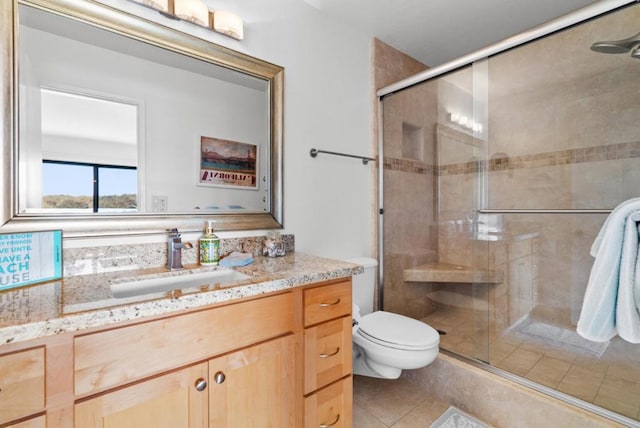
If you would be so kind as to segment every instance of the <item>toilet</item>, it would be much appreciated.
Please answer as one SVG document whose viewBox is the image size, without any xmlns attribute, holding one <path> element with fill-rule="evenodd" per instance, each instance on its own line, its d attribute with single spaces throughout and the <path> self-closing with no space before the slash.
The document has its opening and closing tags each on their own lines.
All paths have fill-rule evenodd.
<svg viewBox="0 0 640 428">
<path fill-rule="evenodd" d="M 353 374 L 389 379 L 398 379 L 403 369 L 414 369 L 424 367 L 434 361 L 438 354 L 440 338 L 438 332 L 430 326 L 420 321 L 401 315 L 383 311 L 373 311 L 375 280 L 377 261 L 370 258 L 360 257 L 344 260 L 364 267 L 364 273 L 353 276 Z"/>
</svg>

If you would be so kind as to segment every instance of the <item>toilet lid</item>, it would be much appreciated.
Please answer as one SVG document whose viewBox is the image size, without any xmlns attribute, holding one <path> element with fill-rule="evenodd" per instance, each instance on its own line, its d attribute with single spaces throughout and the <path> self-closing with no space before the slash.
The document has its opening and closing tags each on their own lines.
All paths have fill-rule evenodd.
<svg viewBox="0 0 640 428">
<path fill-rule="evenodd" d="M 404 316 L 392 313 L 381 311 L 377 311 L 364 316 L 359 320 L 358 333 L 370 340 L 377 343 L 394 348 L 401 349 L 423 350 L 433 348 L 439 344 L 439 335 L 437 331 L 428 325 L 420 321 Z"/>
</svg>

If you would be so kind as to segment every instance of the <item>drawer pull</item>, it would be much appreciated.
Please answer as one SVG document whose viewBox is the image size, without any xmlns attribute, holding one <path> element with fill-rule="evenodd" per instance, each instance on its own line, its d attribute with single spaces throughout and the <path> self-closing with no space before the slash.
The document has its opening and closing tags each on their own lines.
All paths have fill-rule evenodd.
<svg viewBox="0 0 640 428">
<path fill-rule="evenodd" d="M 340 419 L 340 414 L 338 414 L 336 418 L 332 423 L 328 424 L 321 424 L 320 423 L 319 428 L 328 428 L 332 427 L 337 424 Z"/>
<path fill-rule="evenodd" d="M 201 378 L 198 378 L 195 383 L 195 387 L 197 391 L 203 391 L 206 389 L 207 385 L 207 383 L 205 379 Z"/>
<path fill-rule="evenodd" d="M 215 381 L 217 384 L 221 384 L 225 381 L 226 377 L 224 373 L 222 372 L 217 372 L 214 376 Z"/>
<path fill-rule="evenodd" d="M 319 306 L 321 307 L 325 307 L 334 306 L 340 303 L 341 301 L 341 299 L 339 297 L 335 302 L 327 303 L 320 303 Z"/>
<path fill-rule="evenodd" d="M 333 352 L 328 354 L 324 353 L 319 354 L 319 357 L 322 358 L 327 358 L 336 355 L 340 352 L 340 347 L 336 347 L 338 348 Z"/>
</svg>

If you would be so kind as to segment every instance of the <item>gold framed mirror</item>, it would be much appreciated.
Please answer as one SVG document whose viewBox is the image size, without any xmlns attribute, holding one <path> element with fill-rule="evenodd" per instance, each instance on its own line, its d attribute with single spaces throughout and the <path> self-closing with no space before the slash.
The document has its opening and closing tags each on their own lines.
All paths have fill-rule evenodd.
<svg viewBox="0 0 640 428">
<path fill-rule="evenodd" d="M 283 68 L 92 0 L 10 0 L 0 5 L 1 39 L 0 79 L 3 85 L 2 108 L 2 171 L 0 181 L 4 194 L 0 232 L 62 229 L 66 237 L 82 237 L 164 233 L 167 228 L 178 228 L 183 231 L 200 231 L 205 220 L 213 220 L 217 231 L 282 228 Z M 46 188 L 63 176 L 70 182 L 91 182 L 93 207 L 67 205 L 51 202 L 57 191 Z M 110 209 L 103 197 L 120 190 L 103 190 L 119 180 L 128 181 L 125 201 Z M 123 111 L 131 111 L 130 120 L 98 122 L 98 118 L 120 118 Z M 95 172 L 88 180 L 75 179 L 76 169 Z M 63 194 L 76 192 L 64 187 Z"/>
</svg>

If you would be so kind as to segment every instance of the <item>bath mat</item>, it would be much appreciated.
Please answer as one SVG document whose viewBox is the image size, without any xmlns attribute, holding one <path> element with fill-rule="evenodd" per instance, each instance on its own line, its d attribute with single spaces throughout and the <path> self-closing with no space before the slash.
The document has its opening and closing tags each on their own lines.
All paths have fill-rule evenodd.
<svg viewBox="0 0 640 428">
<path fill-rule="evenodd" d="M 481 422 L 475 418 L 467 414 L 454 406 L 450 406 L 439 418 L 430 425 L 430 428 L 490 428 L 489 426 Z"/>
<path fill-rule="evenodd" d="M 516 330 L 518 335 L 522 336 L 526 339 L 533 339 L 539 342 L 572 352 L 583 353 L 598 358 L 605 352 L 610 342 L 593 342 L 583 338 L 576 332 L 572 330 L 538 321 L 525 319 Z"/>
</svg>

